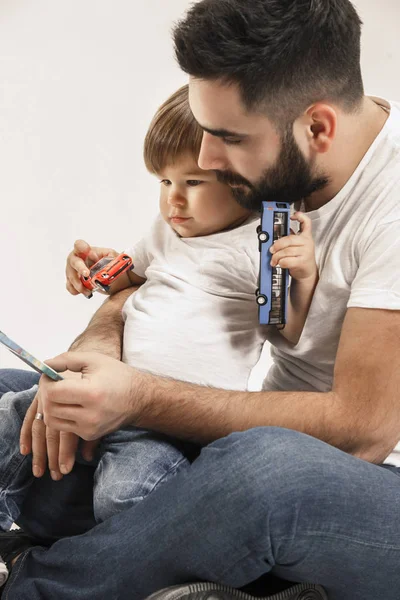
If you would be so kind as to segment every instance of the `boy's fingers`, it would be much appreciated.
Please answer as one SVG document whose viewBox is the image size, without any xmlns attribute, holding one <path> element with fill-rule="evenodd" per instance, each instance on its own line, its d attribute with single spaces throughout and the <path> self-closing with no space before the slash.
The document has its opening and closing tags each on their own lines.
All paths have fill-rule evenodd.
<svg viewBox="0 0 400 600">
<path fill-rule="evenodd" d="M 312 230 L 312 222 L 310 218 L 304 213 L 303 213 L 299 211 L 293 214 L 291 218 L 293 220 L 299 221 L 300 225 L 300 233 L 306 235 L 311 234 Z"/>
<path fill-rule="evenodd" d="M 84 260 L 86 260 L 86 259 L 89 254 L 91 250 L 91 246 L 85 241 L 81 239 L 79 239 L 74 242 L 74 248 L 73 252 L 78 256 Z"/>
<path fill-rule="evenodd" d="M 301 262 L 301 258 L 299 257 L 294 256 L 292 257 L 287 257 L 282 258 L 279 262 L 280 267 L 284 269 L 288 269 L 290 270 L 299 267 Z"/>
<path fill-rule="evenodd" d="M 70 277 L 74 275 L 78 277 L 78 278 L 82 275 L 88 275 L 90 271 L 87 265 L 83 259 L 74 254 L 70 254 L 67 263 L 66 274 Z"/>
<path fill-rule="evenodd" d="M 291 247 L 297 247 L 304 246 L 304 243 L 299 236 L 294 234 L 294 235 L 285 236 L 277 241 L 271 246 L 270 251 L 272 255 L 286 248 Z"/>
<path fill-rule="evenodd" d="M 291 247 L 278 252 L 278 253 L 274 254 L 271 260 L 271 266 L 276 266 L 278 263 L 281 267 L 282 265 L 282 259 L 293 258 L 298 258 L 298 259 L 302 258 L 302 254 L 298 251 L 296 247 Z"/>
<path fill-rule="evenodd" d="M 80 293 L 71 283 L 67 278 L 66 284 L 66 288 L 69 293 L 73 295 L 77 295 Z"/>
</svg>

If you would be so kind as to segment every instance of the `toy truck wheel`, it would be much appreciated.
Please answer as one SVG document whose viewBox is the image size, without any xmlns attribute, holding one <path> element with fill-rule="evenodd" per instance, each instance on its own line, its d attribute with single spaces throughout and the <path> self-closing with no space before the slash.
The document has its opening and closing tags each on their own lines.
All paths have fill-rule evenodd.
<svg viewBox="0 0 400 600">
<path fill-rule="evenodd" d="M 261 306 L 265 305 L 266 304 L 268 300 L 266 296 L 264 295 L 258 295 L 256 299 L 257 304 Z"/>
<path fill-rule="evenodd" d="M 258 234 L 258 238 L 261 243 L 264 243 L 268 241 L 270 236 L 269 235 L 267 232 L 263 231 L 259 231 Z"/>
</svg>

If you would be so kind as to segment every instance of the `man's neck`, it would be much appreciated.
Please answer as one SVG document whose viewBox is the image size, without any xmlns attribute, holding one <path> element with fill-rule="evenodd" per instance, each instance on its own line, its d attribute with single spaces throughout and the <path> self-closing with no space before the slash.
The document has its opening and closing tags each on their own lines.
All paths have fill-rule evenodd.
<svg viewBox="0 0 400 600">
<path fill-rule="evenodd" d="M 338 125 L 338 132 L 329 155 L 326 155 L 326 160 L 321 162 L 320 168 L 323 174 L 328 174 L 330 180 L 327 186 L 304 200 L 304 207 L 306 211 L 315 210 L 326 204 L 338 194 L 350 178 L 366 153 L 382 129 L 388 117 L 388 112 L 368 97 L 364 97 L 363 109 L 356 115 L 343 115 Z"/>
</svg>

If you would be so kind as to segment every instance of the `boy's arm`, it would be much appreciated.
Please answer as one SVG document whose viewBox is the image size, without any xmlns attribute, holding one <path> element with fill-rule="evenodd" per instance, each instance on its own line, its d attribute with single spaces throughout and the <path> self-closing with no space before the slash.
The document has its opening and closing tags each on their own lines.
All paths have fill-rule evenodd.
<svg viewBox="0 0 400 600">
<path fill-rule="evenodd" d="M 118 277 L 109 287 L 110 289 L 108 293 L 99 289 L 99 293 L 106 295 L 111 296 L 122 290 L 129 288 L 133 286 L 137 287 L 145 283 L 146 279 L 141 277 L 132 271 L 127 271 Z"/>
<path fill-rule="evenodd" d="M 318 274 L 316 273 L 308 279 L 292 280 L 289 290 L 287 323 L 283 329 L 279 330 L 281 335 L 294 345 L 298 343 L 307 317 L 313 296 L 318 280 Z"/>
<path fill-rule="evenodd" d="M 270 250 L 272 254 L 271 263 L 272 268 L 278 266 L 289 270 L 292 279 L 289 292 L 288 305 L 287 324 L 278 332 L 295 346 L 298 342 L 304 327 L 315 289 L 319 279 L 311 228 L 311 219 L 303 213 L 297 211 L 290 219 L 300 222 L 300 233 L 283 237 L 274 243 Z"/>
</svg>

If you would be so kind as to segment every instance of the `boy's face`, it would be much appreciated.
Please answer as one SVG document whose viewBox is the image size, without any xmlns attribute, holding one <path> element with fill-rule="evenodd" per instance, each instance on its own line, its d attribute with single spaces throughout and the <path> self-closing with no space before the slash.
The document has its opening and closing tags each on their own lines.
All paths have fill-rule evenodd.
<svg viewBox="0 0 400 600">
<path fill-rule="evenodd" d="M 240 206 L 235 200 L 229 187 L 225 184 L 218 182 L 214 172 L 200 169 L 192 156 L 184 156 L 177 160 L 176 164 L 165 167 L 162 173 L 156 174 L 161 181 L 160 202 L 160 212 L 167 223 L 182 237 L 194 237 L 207 235 L 231 228 L 243 222 L 250 215 L 250 211 Z"/>
</svg>

